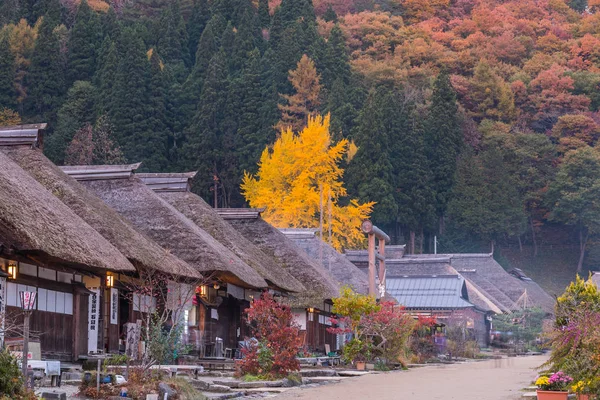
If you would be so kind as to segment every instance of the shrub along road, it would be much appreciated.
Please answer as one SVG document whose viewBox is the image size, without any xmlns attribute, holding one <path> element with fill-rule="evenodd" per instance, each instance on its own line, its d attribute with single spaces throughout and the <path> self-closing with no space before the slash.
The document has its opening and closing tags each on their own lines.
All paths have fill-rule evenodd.
<svg viewBox="0 0 600 400">
<path fill-rule="evenodd" d="M 546 356 L 528 356 L 459 364 L 439 365 L 413 369 L 406 371 L 397 371 L 347 379 L 338 384 L 292 390 L 276 397 L 277 400 L 294 399 L 361 400 L 367 399 L 390 400 L 453 400 L 516 400 L 522 396 L 522 389 L 531 385 L 537 374 L 535 369 L 546 361 Z"/>
</svg>

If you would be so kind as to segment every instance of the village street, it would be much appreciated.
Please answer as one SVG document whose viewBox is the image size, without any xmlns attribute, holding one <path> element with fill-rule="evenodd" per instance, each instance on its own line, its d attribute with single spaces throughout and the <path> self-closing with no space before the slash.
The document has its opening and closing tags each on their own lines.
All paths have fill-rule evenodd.
<svg viewBox="0 0 600 400">
<path fill-rule="evenodd" d="M 310 388 L 300 388 L 275 397 L 276 400 L 297 399 L 357 400 L 371 399 L 386 400 L 488 400 L 515 400 L 521 397 L 523 388 L 529 386 L 536 376 L 535 369 L 546 360 L 546 356 L 527 356 L 529 357 L 508 358 L 486 361 L 417 368 L 406 371 L 374 374 L 358 378 L 350 378 L 340 383 Z"/>
</svg>

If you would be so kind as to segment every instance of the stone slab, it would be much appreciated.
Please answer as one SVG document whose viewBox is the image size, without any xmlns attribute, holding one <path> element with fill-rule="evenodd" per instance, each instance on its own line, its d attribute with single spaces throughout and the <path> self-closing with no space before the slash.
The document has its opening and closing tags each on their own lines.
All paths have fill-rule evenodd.
<svg viewBox="0 0 600 400">
<path fill-rule="evenodd" d="M 302 377 L 309 377 L 328 376 L 336 376 L 339 374 L 335 371 L 337 370 L 329 369 L 304 369 L 306 370 L 301 370 L 300 373 Z"/>
<path fill-rule="evenodd" d="M 345 370 L 343 371 L 337 371 L 337 375 L 339 376 L 346 377 L 352 377 L 363 376 L 371 373 L 367 371 L 346 370 Z"/>
<path fill-rule="evenodd" d="M 277 381 L 265 381 L 239 382 L 238 387 L 238 388 L 242 389 L 246 389 L 270 387 L 283 387 L 283 383 L 282 379 Z"/>
</svg>

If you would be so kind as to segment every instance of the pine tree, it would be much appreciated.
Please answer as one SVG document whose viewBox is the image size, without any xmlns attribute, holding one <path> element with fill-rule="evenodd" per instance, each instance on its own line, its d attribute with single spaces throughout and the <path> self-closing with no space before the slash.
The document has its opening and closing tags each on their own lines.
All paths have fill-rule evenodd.
<svg viewBox="0 0 600 400">
<path fill-rule="evenodd" d="M 151 158 L 148 157 L 145 162 L 145 166 L 148 171 L 165 171 L 168 163 L 167 158 L 169 152 L 168 148 L 168 144 L 172 135 L 169 129 L 167 106 L 167 97 L 171 82 L 168 69 L 166 69 L 164 64 L 157 54 L 152 48 L 149 52 L 150 71 L 149 92 L 149 106 L 148 125 L 150 129 L 147 134 L 139 138 L 146 143 L 138 146 L 148 146 L 154 150 Z"/>
<path fill-rule="evenodd" d="M 94 82 L 97 89 L 97 115 L 111 111 L 113 106 L 114 84 L 114 80 L 117 73 L 119 54 L 115 43 L 108 35 L 104 40 L 100 49 L 98 57 L 98 64 L 96 73 L 94 77 Z"/>
<path fill-rule="evenodd" d="M 219 177 L 218 165 L 222 157 L 221 136 L 221 126 L 223 119 L 223 114 L 226 104 L 228 86 L 224 56 L 223 52 L 218 52 L 210 61 L 199 102 L 199 106 L 193 118 L 191 126 L 186 130 L 181 159 L 183 168 L 194 170 L 198 170 L 195 182 L 195 190 L 209 201 L 211 200 L 211 189 L 215 179 Z"/>
<path fill-rule="evenodd" d="M 193 5 L 191 17 L 189 19 L 187 27 L 188 37 L 189 35 L 188 42 L 189 53 L 191 56 L 195 56 L 197 51 L 198 43 L 207 23 L 210 18 L 210 13 L 207 1 L 205 0 L 195 0 Z"/>
<path fill-rule="evenodd" d="M 54 5 L 46 14 L 41 24 L 26 82 L 29 89 L 27 103 L 30 113 L 34 115 L 36 119 L 41 119 L 53 123 L 64 93 L 65 87 L 64 70 L 60 53 L 60 45 L 58 37 L 53 33 L 58 24 L 60 15 L 56 8 L 60 5 Z"/>
<path fill-rule="evenodd" d="M 447 73 L 441 72 L 434 83 L 434 89 L 425 129 L 425 146 L 427 150 L 427 157 L 430 161 L 432 184 L 436 199 L 436 210 L 438 217 L 442 218 L 446 210 L 454 180 L 457 159 L 463 143 L 461 126 L 455 93 Z"/>
<path fill-rule="evenodd" d="M 121 26 L 117 18 L 117 15 L 114 8 L 110 7 L 106 13 L 102 14 L 100 18 L 101 20 L 100 24 L 103 37 L 105 38 L 109 36 L 116 39 L 120 36 L 120 30 Z"/>
<path fill-rule="evenodd" d="M 390 101 L 391 95 L 387 89 L 372 90 L 364 106 L 360 113 L 354 135 L 355 142 L 359 150 L 349 163 L 345 175 L 350 195 L 355 197 L 362 201 L 372 201 L 376 203 L 373 209 L 372 218 L 376 224 L 388 226 L 396 223 L 398 212 L 398 205 L 394 194 L 395 190 L 395 184 L 394 170 L 390 156 L 390 134 L 388 120 L 392 117 L 386 114 L 386 104 Z"/>
<path fill-rule="evenodd" d="M 352 103 L 349 95 L 352 88 L 346 85 L 341 79 L 335 80 L 327 97 L 326 109 L 331 115 L 331 126 L 330 128 L 332 135 L 335 139 L 348 138 L 350 135 L 356 119 L 358 115 L 358 112 Z"/>
<path fill-rule="evenodd" d="M 68 91 L 66 100 L 58 111 L 57 125 L 55 131 L 47 138 L 44 149 L 47 156 L 57 164 L 63 164 L 65 160 L 65 151 L 77 131 L 87 125 L 91 125 L 94 120 L 94 111 L 95 89 L 88 81 L 76 81 L 72 87 Z"/>
<path fill-rule="evenodd" d="M 338 24 L 331 31 L 326 48 L 326 57 L 323 75 L 323 81 L 326 86 L 327 87 L 331 88 L 333 82 L 339 79 L 344 84 L 348 84 L 351 76 L 351 71 L 348 53 L 346 47 L 346 41 Z"/>
<path fill-rule="evenodd" d="M 331 4 L 328 4 L 328 6 L 324 14 L 323 15 L 323 19 L 328 22 L 337 22 L 338 18 L 338 17 Z"/>
<path fill-rule="evenodd" d="M 90 8 L 86 0 L 82 0 L 78 8 L 73 27 L 71 30 L 68 45 L 68 81 L 71 83 L 77 80 L 90 80 L 95 72 L 96 64 L 96 55 L 100 42 L 101 34 L 99 21 L 96 15 Z"/>
<path fill-rule="evenodd" d="M 415 234 L 431 229 L 435 214 L 435 195 L 431 185 L 431 178 L 429 170 L 429 161 L 425 152 L 424 133 L 423 125 L 413 100 L 406 98 L 407 93 L 400 93 L 393 96 L 386 106 L 386 114 L 393 116 L 388 126 L 390 137 L 390 159 L 394 167 L 395 183 L 395 191 L 398 207 L 398 224 L 410 231 L 410 252 L 415 253 Z"/>
<path fill-rule="evenodd" d="M 188 36 L 185 24 L 179 6 L 179 1 L 173 1 L 167 9 L 162 13 L 159 23 L 157 35 L 158 39 L 156 49 L 161 58 L 168 64 L 172 64 L 174 68 L 183 64 L 185 71 L 185 66 L 189 66 L 191 62 L 189 55 L 188 42 Z"/>
<path fill-rule="evenodd" d="M 261 114 L 261 104 L 263 104 L 260 55 L 258 49 L 250 52 L 247 62 L 246 67 L 243 71 L 240 81 L 239 92 L 241 96 L 241 107 L 239 111 L 240 119 L 238 133 L 238 150 L 240 170 L 255 173 L 258 160 L 263 149 L 274 138 L 270 135 L 265 137 L 265 131 L 272 132 L 272 125 L 268 125 L 268 129 L 263 129 L 264 126 L 260 118 L 256 118 Z"/>
<path fill-rule="evenodd" d="M 160 139 L 153 138 L 153 128 L 150 122 L 151 106 L 148 101 L 151 96 L 149 88 L 150 74 L 150 64 L 145 46 L 138 32 L 132 28 L 123 28 L 118 44 L 119 59 L 112 92 L 112 100 L 109 112 L 109 116 L 115 127 L 115 137 L 126 158 L 133 162 L 143 161 L 145 169 L 158 168 L 166 156 L 166 146 L 162 145 Z"/>
<path fill-rule="evenodd" d="M 268 28 L 271 24 L 271 19 L 268 0 L 259 0 L 258 5 L 258 10 L 259 24 L 261 28 Z"/>
<path fill-rule="evenodd" d="M 16 101 L 17 95 L 14 84 L 16 68 L 15 67 L 15 58 L 10 49 L 10 46 L 6 35 L 0 35 L 0 109 L 7 108 L 14 108 L 16 105 Z"/>
</svg>

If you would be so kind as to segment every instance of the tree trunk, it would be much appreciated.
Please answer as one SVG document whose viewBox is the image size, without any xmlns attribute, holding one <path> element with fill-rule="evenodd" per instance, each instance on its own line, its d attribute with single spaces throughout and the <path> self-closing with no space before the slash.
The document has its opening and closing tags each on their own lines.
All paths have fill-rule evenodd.
<svg viewBox="0 0 600 400">
<path fill-rule="evenodd" d="M 491 240 L 491 253 L 493 256 L 495 249 L 494 250 L 495 245 L 494 240 Z"/>
<path fill-rule="evenodd" d="M 420 239 L 419 248 L 420 254 L 423 254 L 424 244 L 424 235 L 423 228 L 421 228 L 420 235 Z"/>
<path fill-rule="evenodd" d="M 537 258 L 538 252 L 537 239 L 535 229 L 534 222 L 532 217 L 530 217 L 530 223 L 532 234 L 532 240 L 534 247 L 534 251 L 533 256 Z"/>
<path fill-rule="evenodd" d="M 519 247 L 521 254 L 523 251 L 523 249 L 522 242 L 520 234 L 518 237 L 518 241 Z"/>
<path fill-rule="evenodd" d="M 577 273 L 581 272 L 582 270 L 586 247 L 588 236 L 587 231 L 584 235 L 584 229 L 586 229 L 582 227 L 579 232 L 580 246 L 580 254 L 577 267 Z"/>
<path fill-rule="evenodd" d="M 415 254 L 415 233 L 412 229 L 410 232 L 410 239 L 409 254 Z"/>
</svg>

